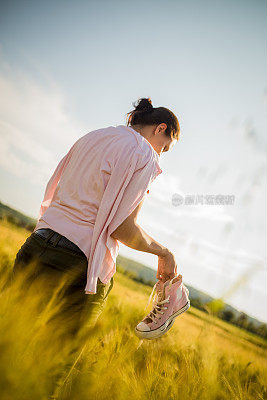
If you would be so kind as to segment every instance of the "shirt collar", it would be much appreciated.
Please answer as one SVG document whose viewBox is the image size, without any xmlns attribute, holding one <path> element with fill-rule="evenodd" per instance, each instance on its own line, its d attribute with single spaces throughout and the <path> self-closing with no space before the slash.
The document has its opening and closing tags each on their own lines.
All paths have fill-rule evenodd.
<svg viewBox="0 0 267 400">
<path fill-rule="evenodd" d="M 137 131 L 132 128 L 132 127 L 124 125 L 120 125 L 129 130 L 135 134 L 140 136 L 141 138 L 145 140 L 146 143 L 150 146 L 153 151 L 157 161 L 159 164 L 160 159 L 158 154 L 153 147 L 149 141 Z"/>
</svg>

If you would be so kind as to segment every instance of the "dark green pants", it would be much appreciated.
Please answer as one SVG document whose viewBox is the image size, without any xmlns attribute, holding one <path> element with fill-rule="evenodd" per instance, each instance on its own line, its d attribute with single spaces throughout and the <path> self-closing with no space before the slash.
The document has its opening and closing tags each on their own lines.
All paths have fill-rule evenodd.
<svg viewBox="0 0 267 400">
<path fill-rule="evenodd" d="M 98 279 L 96 294 L 85 294 L 85 288 L 87 276 L 87 259 L 85 255 L 76 253 L 69 249 L 60 247 L 56 244 L 51 243 L 49 237 L 45 239 L 33 233 L 32 233 L 21 247 L 17 253 L 13 269 L 13 279 L 22 274 L 23 275 L 31 264 L 31 274 L 27 275 L 27 282 L 22 283 L 25 285 L 41 284 L 41 290 L 47 294 L 47 302 L 50 299 L 61 281 L 63 284 L 58 292 L 62 301 L 59 312 L 51 319 L 58 321 L 66 327 L 66 333 L 75 335 L 78 331 L 81 325 L 90 328 L 94 326 L 103 309 L 110 291 L 113 285 L 113 277 L 109 284 L 104 284 Z"/>
</svg>

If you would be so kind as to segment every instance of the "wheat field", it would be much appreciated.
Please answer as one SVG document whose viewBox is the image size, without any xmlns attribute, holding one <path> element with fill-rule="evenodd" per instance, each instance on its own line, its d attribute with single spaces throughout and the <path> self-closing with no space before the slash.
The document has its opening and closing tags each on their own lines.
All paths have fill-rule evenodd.
<svg viewBox="0 0 267 400">
<path fill-rule="evenodd" d="M 177 318 L 172 329 L 161 338 L 153 341 L 140 341 L 134 334 L 134 326 L 147 314 L 146 306 L 151 287 L 140 284 L 117 272 L 114 277 L 114 286 L 110 294 L 104 311 L 95 328 L 84 341 L 79 342 L 79 337 L 72 341 L 60 341 L 60 328 L 53 331 L 46 322 L 57 306 L 52 300 L 48 305 L 42 308 L 42 291 L 21 290 L 21 286 L 7 285 L 17 251 L 31 233 L 2 220 L 0 227 L 0 243 L 1 283 L 0 310 L 0 382 L 1 400 L 40 400 L 52 398 L 78 400 L 140 400 L 147 399 L 159 400 L 164 399 L 199 400 L 247 400 L 266 399 L 266 341 L 192 307 L 188 311 Z"/>
</svg>

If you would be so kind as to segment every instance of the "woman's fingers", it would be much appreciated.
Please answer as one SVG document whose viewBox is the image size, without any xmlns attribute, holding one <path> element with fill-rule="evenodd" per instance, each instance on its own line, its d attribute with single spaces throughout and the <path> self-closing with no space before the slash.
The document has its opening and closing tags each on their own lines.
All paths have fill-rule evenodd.
<svg viewBox="0 0 267 400">
<path fill-rule="evenodd" d="M 161 275 L 161 280 L 164 282 L 168 281 L 170 279 L 168 275 L 164 273 Z"/>
<path fill-rule="evenodd" d="M 177 265 L 174 256 L 170 251 L 166 256 L 158 258 L 158 268 L 156 276 L 156 278 L 164 282 L 171 279 L 177 275 Z"/>
</svg>

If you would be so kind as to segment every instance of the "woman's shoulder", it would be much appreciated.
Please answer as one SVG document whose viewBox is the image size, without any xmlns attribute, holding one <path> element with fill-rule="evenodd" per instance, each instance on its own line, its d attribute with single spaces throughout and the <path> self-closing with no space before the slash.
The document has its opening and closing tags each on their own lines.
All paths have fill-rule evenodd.
<svg viewBox="0 0 267 400">
<path fill-rule="evenodd" d="M 114 166 L 118 162 L 123 168 L 123 163 L 135 163 L 137 169 L 142 168 L 149 164 L 154 164 L 156 171 L 161 171 L 159 164 L 159 158 L 152 146 L 143 136 L 132 128 L 125 125 L 118 125 L 114 126 L 110 126 L 101 128 L 89 132 L 80 139 L 89 141 L 96 151 L 101 151 L 102 157 L 107 157 Z"/>
</svg>

